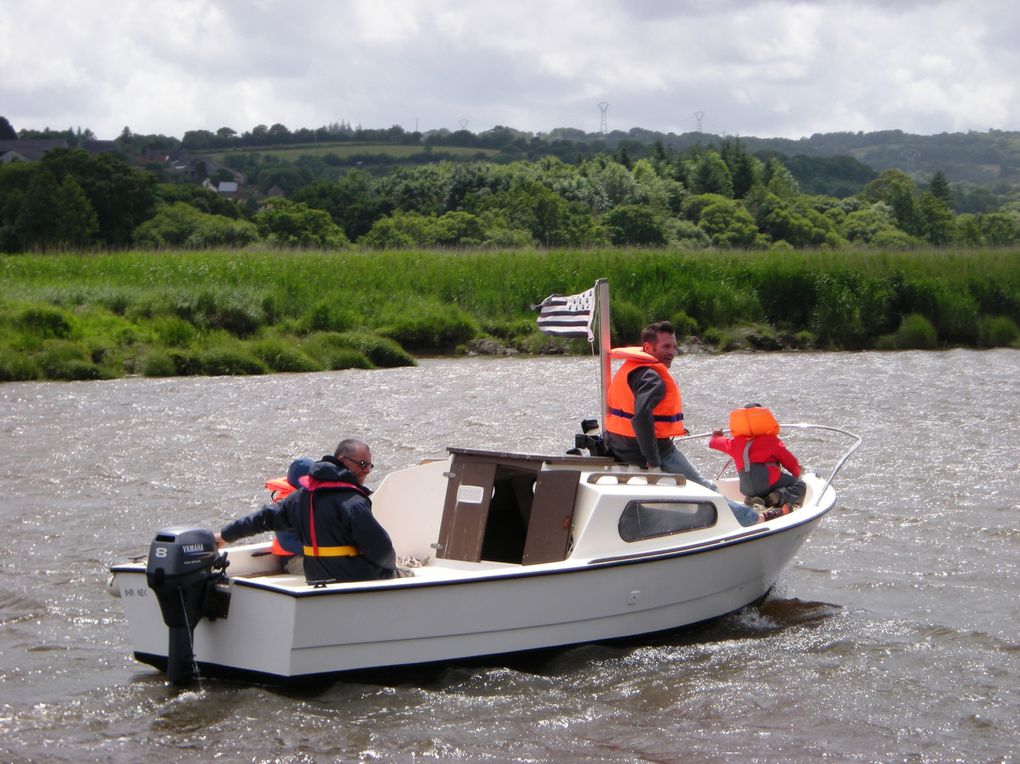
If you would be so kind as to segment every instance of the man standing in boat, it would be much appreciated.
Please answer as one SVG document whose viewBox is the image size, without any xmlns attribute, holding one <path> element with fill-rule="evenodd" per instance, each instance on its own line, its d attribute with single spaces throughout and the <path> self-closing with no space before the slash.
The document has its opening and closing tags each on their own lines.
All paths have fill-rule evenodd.
<svg viewBox="0 0 1020 764">
<path fill-rule="evenodd" d="M 641 335 L 642 346 L 612 349 L 611 356 L 625 361 L 612 379 L 607 395 L 608 413 L 606 419 L 607 445 L 616 457 L 629 464 L 681 475 L 696 483 L 714 489 L 712 483 L 703 477 L 685 455 L 676 448 L 672 438 L 686 434 L 680 389 L 668 369 L 678 352 L 674 326 L 666 320 L 645 326 Z"/>
<path fill-rule="evenodd" d="M 680 389 L 668 369 L 678 352 L 674 327 L 669 321 L 662 321 L 646 326 L 641 335 L 642 347 L 613 348 L 611 355 L 625 361 L 612 379 L 607 395 L 606 440 L 610 451 L 619 459 L 629 464 L 679 475 L 714 491 L 718 487 L 701 475 L 685 455 L 676 448 L 672 438 L 686 434 Z M 727 498 L 726 502 L 741 525 L 748 526 L 761 521 L 761 515 L 750 507 Z"/>
<path fill-rule="evenodd" d="M 307 476 L 300 480 L 302 487 L 275 504 L 267 505 L 255 513 L 227 524 L 216 537 L 218 545 L 266 531 L 295 530 L 303 543 L 305 577 L 308 582 L 373 580 L 393 578 L 396 574 L 395 552 L 389 535 L 372 515 L 370 492 L 363 484 L 373 466 L 370 447 L 358 439 L 346 439 L 340 442 L 332 456 L 327 455 L 312 465 Z"/>
</svg>

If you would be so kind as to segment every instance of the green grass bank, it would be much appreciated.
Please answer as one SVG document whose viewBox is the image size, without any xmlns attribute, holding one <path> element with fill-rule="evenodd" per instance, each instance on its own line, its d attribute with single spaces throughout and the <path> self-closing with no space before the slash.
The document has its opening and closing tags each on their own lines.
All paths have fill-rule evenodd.
<svg viewBox="0 0 1020 764">
<path fill-rule="evenodd" d="M 1013 250 L 694 252 L 665 250 L 609 249 L 585 251 L 178 251 L 0 256 L 0 380 L 110 378 L 124 375 L 249 374 L 414 364 L 414 356 L 482 348 L 534 353 L 586 351 L 586 343 L 557 341 L 536 332 L 533 306 L 550 293 L 582 292 L 602 276 L 610 280 L 614 343 L 631 343 L 648 320 L 672 319 L 679 331 L 714 350 L 877 349 L 1020 346 L 1020 252 Z"/>
</svg>

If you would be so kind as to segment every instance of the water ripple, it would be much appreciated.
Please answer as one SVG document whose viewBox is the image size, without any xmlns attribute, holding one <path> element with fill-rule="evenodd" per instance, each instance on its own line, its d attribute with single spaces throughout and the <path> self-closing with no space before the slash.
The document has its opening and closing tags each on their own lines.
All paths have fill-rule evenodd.
<svg viewBox="0 0 1020 764">
<path fill-rule="evenodd" d="M 609 645 L 590 645 L 536 655 L 434 668 L 378 681 L 349 681 L 285 690 L 212 682 L 182 694 L 167 687 L 161 675 L 131 660 L 119 603 L 105 593 L 108 564 L 144 553 L 155 529 L 184 522 L 212 527 L 259 506 L 265 481 L 296 455 L 327 453 L 342 436 L 362 436 L 372 444 L 377 478 L 389 471 L 444 453 L 445 446 L 562 452 L 571 445 L 580 420 L 598 414 L 591 359 L 429 359 L 416 368 L 248 378 L 127 379 L 96 383 L 19 383 L 0 385 L 0 474 L 6 475 L 0 546 L 0 760 L 14 760 L 414 761 L 418 760 L 612 762 L 651 761 L 1008 761 L 1020 759 L 1020 604 L 1020 491 L 1014 467 L 1020 463 L 1020 351 L 683 356 L 674 363 L 692 432 L 725 425 L 729 409 L 752 397 L 774 408 L 783 421 L 817 421 L 861 432 L 865 445 L 836 481 L 840 504 L 808 539 L 770 596 L 753 608 L 681 632 Z M 791 431 L 788 441 L 810 466 L 821 466 L 839 449 L 813 434 L 797 441 Z M 702 443 L 683 447 L 706 472 L 724 466 Z"/>
</svg>

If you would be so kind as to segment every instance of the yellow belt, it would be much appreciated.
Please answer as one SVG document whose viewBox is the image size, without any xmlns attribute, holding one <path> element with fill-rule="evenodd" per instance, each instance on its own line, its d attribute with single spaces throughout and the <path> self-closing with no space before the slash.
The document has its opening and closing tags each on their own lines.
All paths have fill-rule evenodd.
<svg viewBox="0 0 1020 764">
<path fill-rule="evenodd" d="M 334 557 L 351 557 L 359 555 L 359 550 L 354 546 L 319 546 L 317 554 L 314 547 L 304 545 L 303 550 L 305 556 Z"/>
</svg>

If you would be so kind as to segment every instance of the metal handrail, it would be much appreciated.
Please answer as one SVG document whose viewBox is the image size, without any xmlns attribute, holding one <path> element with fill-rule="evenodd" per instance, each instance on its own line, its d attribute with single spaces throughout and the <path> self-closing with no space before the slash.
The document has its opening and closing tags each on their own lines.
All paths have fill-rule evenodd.
<svg viewBox="0 0 1020 764">
<path fill-rule="evenodd" d="M 846 436 L 853 439 L 853 443 L 837 461 L 818 496 L 822 496 L 829 487 L 836 475 L 842 468 L 853 453 L 859 448 L 863 441 L 862 437 L 843 429 L 831 426 L 808 423 L 793 423 L 789 424 L 781 424 L 780 428 L 814 429 L 832 431 Z M 675 441 L 704 438 L 712 436 L 714 431 L 692 434 L 676 438 Z M 717 475 L 717 480 L 732 462 L 729 458 Z M 725 429 L 721 432 L 728 433 L 729 429 Z"/>
</svg>

